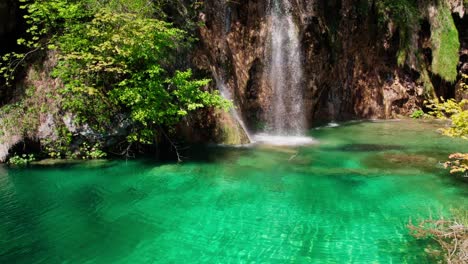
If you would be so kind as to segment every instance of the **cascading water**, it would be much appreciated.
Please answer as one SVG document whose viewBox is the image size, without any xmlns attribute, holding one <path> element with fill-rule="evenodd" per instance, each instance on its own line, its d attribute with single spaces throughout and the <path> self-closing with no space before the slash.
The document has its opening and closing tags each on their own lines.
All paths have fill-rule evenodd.
<svg viewBox="0 0 468 264">
<path fill-rule="evenodd" d="M 268 74 L 274 97 L 270 110 L 270 122 L 272 133 L 279 135 L 303 135 L 306 130 L 302 86 L 303 75 L 300 48 L 299 33 L 291 15 L 291 5 L 289 0 L 273 0 L 271 10 L 271 28 L 270 32 L 271 50 L 271 54 L 270 65 Z"/>
<path fill-rule="evenodd" d="M 271 5 L 270 49 L 271 55 L 268 70 L 265 74 L 269 79 L 273 92 L 272 102 L 269 111 L 267 111 L 267 130 L 268 134 L 260 134 L 255 137 L 256 141 L 279 145 L 298 145 L 312 143 L 312 138 L 303 137 L 307 129 L 303 97 L 303 73 L 301 59 L 301 50 L 299 36 L 299 31 L 293 20 L 290 0 L 272 0 Z"/>
<path fill-rule="evenodd" d="M 265 134 L 259 134 L 251 137 L 238 111 L 235 107 L 231 110 L 231 116 L 236 120 L 239 125 L 238 129 L 243 129 L 250 142 L 256 142 L 274 145 L 298 145 L 309 144 L 314 142 L 310 137 L 304 137 L 307 128 L 306 121 L 303 98 L 303 73 L 301 59 L 301 50 L 299 36 L 299 31 L 293 20 L 290 0 L 271 0 L 270 5 L 270 38 L 269 51 L 271 55 L 267 60 L 269 61 L 269 66 L 264 74 L 268 79 L 272 88 L 273 92 L 272 102 L 270 108 L 266 111 L 267 117 L 267 129 Z M 224 80 L 222 69 L 213 68 L 212 71 L 219 90 L 224 97 L 230 100 L 234 100 Z M 226 41 L 231 25 L 230 15 L 231 10 L 226 0 L 220 1 L 223 19 L 224 17 L 224 26 L 222 30 L 222 39 Z M 221 44 L 223 49 L 227 49 L 227 41 Z"/>
<path fill-rule="evenodd" d="M 214 69 L 213 70 L 213 75 L 215 79 L 217 86 L 218 89 L 223 97 L 234 102 L 230 92 L 229 91 L 226 86 L 224 79 L 218 75 Z M 250 142 L 254 142 L 253 141 L 243 120 L 240 116 L 235 105 L 234 106 L 230 111 L 231 114 L 238 123 L 240 125 L 240 129 L 244 129 L 243 130 L 243 134 L 244 132 Z M 242 133 L 242 131 L 239 131 L 239 133 Z"/>
<path fill-rule="evenodd" d="M 235 101 L 230 92 L 222 75 L 217 70 L 214 66 L 211 71 L 216 82 L 217 87 L 223 97 L 234 102 L 234 107 L 230 111 L 231 116 L 233 117 L 238 124 L 237 129 L 241 129 L 244 131 L 238 131 L 238 134 L 245 134 L 249 142 L 252 143 L 253 141 L 246 126 L 241 117 L 236 106 Z M 222 33 L 222 39 L 225 41 L 222 43 L 223 49 L 227 49 L 227 33 L 229 32 L 231 25 L 231 10 L 226 0 L 222 0 L 221 3 L 222 10 L 222 14 L 221 14 L 224 19 L 224 27 Z"/>
</svg>

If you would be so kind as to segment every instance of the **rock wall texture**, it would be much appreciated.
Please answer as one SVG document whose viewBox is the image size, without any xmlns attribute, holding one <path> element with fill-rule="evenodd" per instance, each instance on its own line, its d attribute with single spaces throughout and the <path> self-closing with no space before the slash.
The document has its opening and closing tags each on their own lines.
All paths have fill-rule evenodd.
<svg viewBox="0 0 468 264">
<path fill-rule="evenodd" d="M 372 8 L 365 14 L 359 9 L 359 0 L 291 0 L 293 17 L 299 29 L 302 46 L 301 51 L 304 69 L 306 106 L 304 110 L 310 125 L 325 121 L 364 118 L 394 118 L 400 115 L 408 115 L 422 103 L 424 90 L 422 82 L 418 81 L 419 73 L 406 67 L 398 67 L 396 58 L 399 40 L 396 34 L 391 35 L 378 27 L 377 15 Z M 218 0 L 206 0 L 199 19 L 206 25 L 200 28 L 201 45 L 194 57 L 195 64 L 202 69 L 213 71 L 222 76 L 234 97 L 247 124 L 251 130 L 257 130 L 266 119 L 264 110 L 270 107 L 272 92 L 265 70 L 269 62 L 269 30 L 270 25 L 269 0 L 238 0 L 234 1 Z M 442 96 L 452 92 L 454 85 L 439 81 L 436 89 Z M 430 35 L 423 28 L 417 39 L 422 47 Z M 466 17 L 456 19 L 460 32 L 466 29 Z M 463 11 L 463 6 L 454 4 L 454 11 Z"/>
</svg>

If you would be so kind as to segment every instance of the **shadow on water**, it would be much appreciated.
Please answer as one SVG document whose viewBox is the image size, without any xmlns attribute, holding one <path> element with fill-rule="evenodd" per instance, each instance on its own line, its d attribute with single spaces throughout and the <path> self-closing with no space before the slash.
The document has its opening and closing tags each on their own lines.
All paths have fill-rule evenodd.
<svg viewBox="0 0 468 264">
<path fill-rule="evenodd" d="M 221 161 L 225 162 L 234 161 L 242 156 L 249 155 L 253 150 L 249 147 L 242 147 L 214 145 L 192 145 L 181 152 L 182 159 L 184 163 L 215 163 Z M 150 157 L 145 157 L 144 161 L 148 164 L 154 164 L 155 160 Z M 172 164 L 177 163 L 176 161 L 166 161 L 162 164 Z"/>
<path fill-rule="evenodd" d="M 438 248 L 438 244 L 431 239 L 416 239 L 407 234 L 404 235 L 406 243 L 396 239 L 379 239 L 376 243 L 379 249 L 379 254 L 383 257 L 391 255 L 393 262 L 402 263 L 417 263 L 421 264 L 428 263 L 438 263 L 443 259 L 439 259 L 434 256 L 429 255 L 420 248 L 426 248 L 430 247 L 434 248 Z M 402 227 L 403 230 L 406 227 Z"/>
</svg>

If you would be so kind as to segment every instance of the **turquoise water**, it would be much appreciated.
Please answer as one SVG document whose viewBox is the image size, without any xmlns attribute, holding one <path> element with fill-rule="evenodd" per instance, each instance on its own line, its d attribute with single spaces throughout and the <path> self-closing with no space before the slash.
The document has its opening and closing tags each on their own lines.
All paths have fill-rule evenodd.
<svg viewBox="0 0 468 264">
<path fill-rule="evenodd" d="M 319 141 L 317 145 L 289 148 L 285 147 L 257 146 L 245 148 L 210 147 L 193 149 L 187 161 L 181 164 L 162 164 L 149 160 L 87 162 L 52 166 L 36 165 L 24 169 L 0 167 L 0 263 L 302 263 L 434 263 L 423 253 L 428 241 L 418 241 L 409 236 L 405 226 L 410 219 L 449 214 L 450 208 L 458 204 L 468 207 L 468 191 L 467 184 L 446 173 L 439 164 L 450 152 L 468 150 L 468 143 L 438 135 L 431 123 L 400 122 L 350 123 L 334 128 L 313 129 L 309 134 Z"/>
</svg>

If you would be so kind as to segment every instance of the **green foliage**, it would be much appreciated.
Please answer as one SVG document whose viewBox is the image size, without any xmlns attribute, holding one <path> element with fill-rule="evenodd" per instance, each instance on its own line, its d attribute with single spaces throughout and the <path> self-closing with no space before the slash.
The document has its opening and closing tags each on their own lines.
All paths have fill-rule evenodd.
<svg viewBox="0 0 468 264">
<path fill-rule="evenodd" d="M 46 139 L 42 140 L 41 144 L 43 147 L 43 151 L 50 157 L 54 159 L 71 158 L 75 158 L 71 150 L 72 139 L 72 135 L 68 129 L 62 124 L 57 124 L 55 128 L 55 133 L 58 137 L 55 139 Z"/>
<path fill-rule="evenodd" d="M 411 118 L 418 119 L 423 117 L 424 115 L 424 111 L 420 109 L 417 109 L 419 110 L 415 110 L 411 115 Z"/>
<path fill-rule="evenodd" d="M 38 109 L 34 107 L 30 107 L 32 104 L 37 103 L 30 100 L 20 100 L 18 102 L 6 105 L 0 109 L 1 127 L 3 131 L 8 131 L 10 135 L 17 136 L 26 137 L 34 135 L 39 124 Z M 25 93 L 29 93 L 35 89 L 33 88 L 27 88 Z"/>
<path fill-rule="evenodd" d="M 443 134 L 452 137 L 460 137 L 468 140 L 468 110 L 466 110 L 465 106 L 468 102 L 468 100 L 464 100 L 457 102 L 453 99 L 445 100 L 441 98 L 440 102 L 435 101 L 431 100 L 427 102 L 427 107 L 432 110 L 429 113 L 437 118 L 442 119 L 446 119 L 450 118 L 452 122 L 452 126 L 449 128 L 441 129 Z"/>
<path fill-rule="evenodd" d="M 383 0 L 379 1 L 375 1 L 375 4 L 380 26 L 385 29 L 389 25 L 398 31 L 400 40 L 399 49 L 396 55 L 397 63 L 400 67 L 407 65 L 421 73 L 420 81 L 424 84 L 426 97 L 435 98 L 434 87 L 430 78 L 429 71 L 440 76 L 443 79 L 450 82 L 454 82 L 457 77 L 457 66 L 459 59 L 459 53 L 460 46 L 458 32 L 452 17 L 448 1 L 444 0 L 439 1 L 419 0 L 421 1 L 407 0 Z M 419 41 L 418 42 L 421 20 L 426 19 L 430 22 L 431 28 L 431 36 L 432 62 L 426 62 L 426 59 L 422 53 Z"/>
<path fill-rule="evenodd" d="M 466 74 L 462 74 L 462 77 L 459 83 L 459 88 L 462 93 L 464 93 L 468 92 L 468 75 Z"/>
<path fill-rule="evenodd" d="M 457 102 L 453 99 L 445 100 L 441 97 L 441 102 L 429 101 L 427 105 L 431 110 L 430 114 L 440 119 L 445 119 L 450 118 L 452 125 L 448 128 L 441 129 L 441 131 L 445 136 L 464 138 L 462 139 L 468 140 L 468 110 L 466 107 L 468 100 L 464 100 Z M 450 168 L 450 173 L 466 173 L 468 170 L 468 153 L 455 153 L 449 156 L 450 160 L 444 163 L 445 168 Z"/>
<path fill-rule="evenodd" d="M 54 74 L 63 80 L 65 84 L 63 91 L 65 98 L 64 107 L 77 115 L 79 123 L 88 123 L 94 130 L 103 131 L 111 124 L 113 116 L 119 112 L 127 112 L 135 123 L 128 138 L 130 142 L 151 143 L 159 126 L 172 126 L 191 111 L 208 106 L 227 108 L 231 105 L 217 93 L 211 93 L 201 90 L 210 80 L 193 80 L 191 70 L 171 72 L 171 64 L 177 51 L 184 48 L 187 37 L 184 31 L 174 28 L 169 23 L 129 13 L 118 14 L 103 11 L 96 14 L 93 20 L 84 26 L 61 36 L 58 41 L 62 54 Z"/>
<path fill-rule="evenodd" d="M 20 8 L 26 10 L 24 17 L 27 27 L 25 36 L 17 40 L 18 46 L 27 51 L 24 52 L 13 52 L 5 54 L 0 61 L 0 76 L 5 79 L 7 85 L 11 85 L 15 77 L 16 70 L 20 67 L 27 63 L 26 59 L 37 51 L 44 50 L 48 47 L 53 48 L 54 46 L 48 42 L 46 37 L 52 38 L 53 34 L 58 34 L 62 29 L 74 24 L 78 24 L 91 14 L 86 7 L 91 1 L 43 0 L 38 1 L 18 0 L 21 4 Z"/>
<path fill-rule="evenodd" d="M 99 159 L 104 158 L 108 155 L 106 153 L 101 150 L 101 148 L 100 144 L 97 143 L 93 145 L 92 146 L 85 142 L 80 146 L 80 147 L 78 156 L 82 158 L 80 159 L 88 159 L 86 160 L 95 159 Z"/>
<path fill-rule="evenodd" d="M 61 110 L 73 113 L 76 125 L 88 125 L 97 133 L 105 133 L 112 126 L 113 118 L 122 113 L 131 118 L 132 122 L 131 133 L 128 137 L 128 142 L 150 143 L 154 142 L 157 130 L 161 127 L 169 127 L 174 125 L 191 112 L 203 107 L 217 107 L 227 109 L 232 104 L 221 97 L 219 93 L 206 91 L 209 80 L 194 78 L 191 69 L 182 69 L 174 66 L 180 64 L 180 56 L 193 43 L 193 38 L 183 30 L 176 28 L 170 23 L 160 20 L 166 18 L 162 10 L 171 2 L 164 0 L 153 1 L 143 0 L 83 0 L 45 0 L 35 1 L 21 0 L 23 9 L 28 13 L 25 17 L 28 28 L 26 36 L 18 41 L 18 45 L 25 47 L 26 53 L 8 53 L 0 63 L 0 73 L 9 81 L 13 80 L 16 68 L 26 63 L 27 56 L 39 50 L 54 50 L 58 55 L 58 63 L 53 72 L 53 77 L 59 78 L 63 83 L 63 88 L 59 92 Z M 70 150 L 72 136 L 64 126 L 58 124 L 57 139 L 43 141 L 43 148 L 51 157 L 58 158 L 75 156 Z M 22 109 L 34 109 L 21 102 L 18 110 L 8 111 L 22 116 Z M 90 158 L 100 157 L 102 153 L 87 150 L 83 156 Z M 43 112 L 46 108 L 36 105 L 35 109 Z M 35 123 L 30 129 L 38 128 Z"/>
<path fill-rule="evenodd" d="M 444 134 L 449 136 L 452 137 L 460 137 L 464 139 L 468 139 L 468 110 L 464 110 L 452 115 L 451 119 L 452 121 L 452 127 L 444 130 Z M 465 105 L 468 101 L 466 99 L 464 103 Z"/>
<path fill-rule="evenodd" d="M 451 14 L 450 8 L 443 1 L 437 9 L 436 14 L 431 25 L 431 39 L 433 55 L 432 66 L 432 71 L 440 76 L 445 80 L 453 83 L 457 77 L 457 67 L 459 60 L 459 55 L 460 45 L 458 32 Z"/>
<path fill-rule="evenodd" d="M 399 32 L 400 38 L 400 48 L 397 54 L 398 65 L 402 66 L 405 64 L 408 57 L 414 55 L 416 48 L 413 43 L 412 38 L 419 28 L 419 22 L 422 17 L 418 7 L 417 1 L 411 0 L 383 0 L 379 1 L 376 1 L 375 5 L 379 16 L 379 23 L 381 26 L 391 22 L 395 25 Z"/>
<path fill-rule="evenodd" d="M 450 99 L 446 100 L 442 97 L 441 96 L 440 101 L 435 100 L 431 100 L 425 101 L 426 107 L 432 110 L 428 113 L 431 115 L 439 119 L 447 119 L 451 117 L 451 116 L 460 112 L 464 110 L 463 109 L 464 102 L 457 103 L 455 99 Z"/>
<path fill-rule="evenodd" d="M 16 154 L 9 158 L 8 163 L 8 164 L 16 166 L 24 166 L 29 164 L 34 161 L 35 161 L 35 156 L 32 154 L 26 154 L 18 155 Z"/>
</svg>

